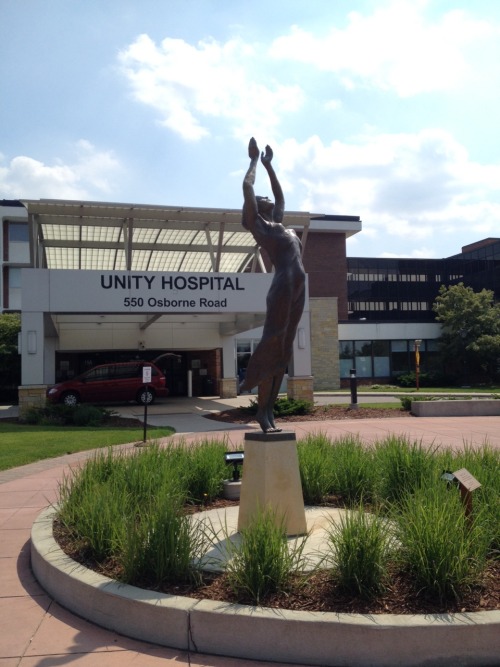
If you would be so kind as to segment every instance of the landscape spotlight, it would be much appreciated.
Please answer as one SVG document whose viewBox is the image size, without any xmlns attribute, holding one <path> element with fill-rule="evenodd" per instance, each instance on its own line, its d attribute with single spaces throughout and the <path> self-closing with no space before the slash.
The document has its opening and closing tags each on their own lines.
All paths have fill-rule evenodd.
<svg viewBox="0 0 500 667">
<path fill-rule="evenodd" d="M 242 466 L 244 461 L 244 451 L 233 451 L 224 453 L 224 457 L 226 465 L 233 465 L 233 474 L 232 481 L 235 482 L 239 481 L 240 477 L 239 466 Z"/>
<path fill-rule="evenodd" d="M 458 481 L 455 476 L 451 471 L 443 471 L 442 475 L 441 475 L 440 479 L 446 482 L 450 487 L 453 483 L 458 486 Z"/>
</svg>

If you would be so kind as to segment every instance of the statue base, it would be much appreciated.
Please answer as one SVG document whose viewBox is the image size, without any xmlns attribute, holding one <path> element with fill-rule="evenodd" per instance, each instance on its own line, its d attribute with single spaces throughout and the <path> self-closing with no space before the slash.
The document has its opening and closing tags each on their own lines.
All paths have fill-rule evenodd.
<svg viewBox="0 0 500 667">
<path fill-rule="evenodd" d="M 278 432 L 276 433 L 249 433 L 245 435 L 244 449 L 245 455 L 244 459 L 238 523 L 238 531 L 247 528 L 254 517 L 268 508 L 276 514 L 276 520 L 283 523 L 287 536 L 302 535 L 307 532 L 307 528 L 299 468 L 295 432 Z"/>
</svg>

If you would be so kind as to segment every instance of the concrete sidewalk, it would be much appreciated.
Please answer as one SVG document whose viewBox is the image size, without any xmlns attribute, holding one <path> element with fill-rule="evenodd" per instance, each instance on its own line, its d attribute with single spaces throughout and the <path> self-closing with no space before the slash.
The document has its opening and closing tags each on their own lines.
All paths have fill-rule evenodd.
<svg viewBox="0 0 500 667">
<path fill-rule="evenodd" d="M 44 461 L 0 473 L 0 667 L 50 667 L 73 664 L 85 667 L 154 667 L 158 665 L 228 667 L 251 667 L 255 662 L 168 649 L 129 639 L 98 627 L 65 610 L 46 594 L 34 579 L 30 568 L 29 551 L 30 532 L 34 520 L 42 509 L 57 500 L 58 484 L 69 469 L 93 453 L 81 453 Z M 289 428 L 300 438 L 312 432 L 322 432 L 334 437 L 347 434 L 357 434 L 369 444 L 390 434 L 402 434 L 423 444 L 460 448 L 467 444 L 480 446 L 487 442 L 491 447 L 500 448 L 500 417 L 418 418 L 408 416 L 399 418 L 289 423 Z M 231 445 L 242 446 L 245 432 L 258 429 L 257 425 L 230 426 L 203 418 L 204 413 L 221 409 L 219 399 L 192 399 L 191 403 L 176 403 L 176 409 L 185 411 L 173 413 L 170 406 L 159 404 L 148 409 L 148 423 L 176 425 L 179 436 L 191 441 L 207 435 L 226 437 Z M 122 406 L 119 413 L 137 416 L 142 409 L 135 406 Z M 229 400 L 242 404 L 243 397 Z"/>
<path fill-rule="evenodd" d="M 417 418 L 403 412 L 400 418 L 356 419 L 292 422 L 281 425 L 286 429 L 294 431 L 297 438 L 305 437 L 308 433 L 324 432 L 334 438 L 347 434 L 358 434 L 365 442 L 373 442 L 392 433 L 405 434 L 411 440 L 429 445 L 439 444 L 456 448 L 471 444 L 481 445 L 487 442 L 494 447 L 500 447 L 500 417 L 485 417 L 469 418 L 465 417 Z M 172 426 L 177 434 L 191 440 L 203 433 L 210 434 L 212 438 L 219 432 L 223 432 L 230 443 L 239 446 L 243 441 L 245 432 L 252 430 L 260 430 L 256 421 L 249 424 L 228 424 L 205 418 L 207 414 L 246 405 L 256 397 L 249 395 L 243 395 L 233 399 L 205 398 L 179 398 L 156 404 L 148 408 L 148 424 L 155 426 Z M 350 403 L 350 398 L 344 394 L 324 393 L 315 395 L 315 405 L 338 403 L 345 405 Z M 143 420 L 144 410 L 141 406 L 130 404 L 118 408 L 121 415 Z M 359 405 L 369 402 L 384 402 L 379 394 L 364 394 L 358 398 Z M 386 402 L 395 402 L 394 395 L 388 394 L 383 397 Z"/>
</svg>

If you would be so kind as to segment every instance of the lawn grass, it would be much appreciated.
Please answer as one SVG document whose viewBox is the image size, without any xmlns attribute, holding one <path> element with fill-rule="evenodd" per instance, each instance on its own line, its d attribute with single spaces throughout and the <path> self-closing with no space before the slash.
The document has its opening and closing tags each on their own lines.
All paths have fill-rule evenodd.
<svg viewBox="0 0 500 667">
<path fill-rule="evenodd" d="M 85 427 L 72 427 L 24 425 L 0 422 L 0 471 L 24 465 L 41 460 L 82 451 L 139 441 L 143 441 L 143 428 Z M 149 427 L 147 431 L 147 439 L 156 439 L 166 437 L 173 434 L 174 430 L 167 427 L 157 428 Z"/>
</svg>

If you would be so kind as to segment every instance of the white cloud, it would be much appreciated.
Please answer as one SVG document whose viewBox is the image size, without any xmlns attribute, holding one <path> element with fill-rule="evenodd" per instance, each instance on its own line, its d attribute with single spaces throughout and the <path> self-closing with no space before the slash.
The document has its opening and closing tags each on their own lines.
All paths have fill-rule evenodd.
<svg viewBox="0 0 500 667">
<path fill-rule="evenodd" d="M 309 64 L 320 70 L 337 74 L 342 85 L 349 90 L 362 85 L 395 92 L 402 97 L 408 97 L 424 92 L 450 90 L 463 83 L 473 72 L 474 53 L 468 50 L 470 46 L 481 49 L 488 40 L 492 44 L 498 43 L 499 29 L 487 21 L 478 19 L 463 10 L 452 10 L 433 20 L 426 17 L 427 0 L 398 0 L 365 15 L 354 11 L 348 14 L 348 24 L 344 29 L 333 27 L 320 37 L 297 26 L 293 27 L 288 35 L 279 37 L 272 44 L 271 53 L 275 58 L 298 61 Z M 498 46 L 495 51 L 498 57 Z"/>
<path fill-rule="evenodd" d="M 212 133 L 211 122 L 218 120 L 230 123 L 230 131 L 233 135 L 246 137 L 261 134 L 271 137 L 280 123 L 283 114 L 297 111 L 303 103 L 303 93 L 298 85 L 284 85 L 266 75 L 266 84 L 261 82 L 262 49 L 237 39 L 221 43 L 212 39 L 201 41 L 195 47 L 182 40 L 166 38 L 157 46 L 148 35 L 142 34 L 133 43 L 118 55 L 122 69 L 130 84 L 135 98 L 160 113 L 161 123 L 187 140 L 196 141 Z"/>
<path fill-rule="evenodd" d="M 113 187 L 111 180 L 117 176 L 121 170 L 119 163 L 111 152 L 99 151 L 90 143 L 85 140 L 80 140 L 75 147 L 75 161 L 71 164 L 65 164 L 58 158 L 52 166 L 28 156 L 16 156 L 5 166 L 0 166 L 0 190 L 6 198 L 41 198 L 86 199 L 100 196 L 111 192 Z"/>
<path fill-rule="evenodd" d="M 383 252 L 378 255 L 378 257 L 385 258 L 392 258 L 397 259 L 403 257 L 413 258 L 420 259 L 426 259 L 434 256 L 434 252 L 433 249 L 426 247 L 422 247 L 420 248 L 414 249 L 409 253 L 403 253 Z"/>
<path fill-rule="evenodd" d="M 351 143 L 335 141 L 326 146 L 317 136 L 300 143 L 293 139 L 285 141 L 276 152 L 280 157 L 279 173 L 283 175 L 283 182 L 295 184 L 293 195 L 295 207 L 313 212 L 360 215 L 363 221 L 363 236 L 395 242 L 399 239 L 406 239 L 405 246 L 410 249 L 425 239 L 425 252 L 447 239 L 455 244 L 457 235 L 474 234 L 480 237 L 497 233 L 500 210 L 498 187 L 500 180 L 500 166 L 478 164 L 471 161 L 466 150 L 447 132 L 440 130 L 425 130 L 415 134 L 362 135 Z M 426 256 L 441 255 L 435 250 Z"/>
<path fill-rule="evenodd" d="M 337 99 L 333 99 L 326 101 L 324 104 L 324 108 L 327 110 L 335 111 L 339 110 L 342 106 L 342 101 Z"/>
</svg>

